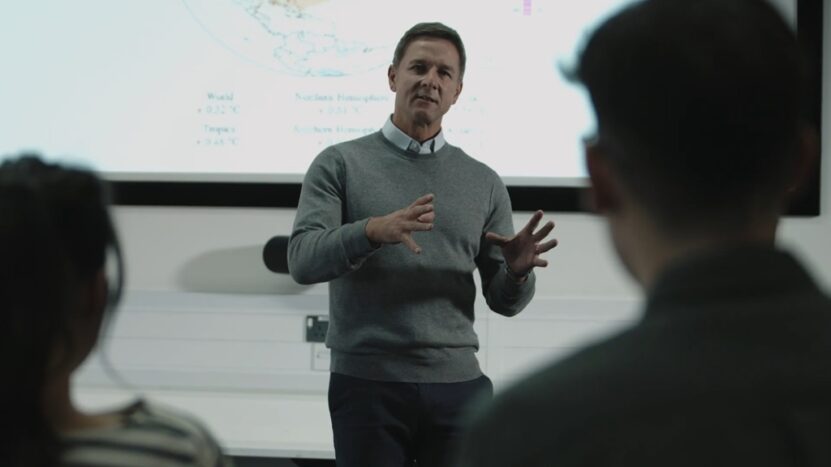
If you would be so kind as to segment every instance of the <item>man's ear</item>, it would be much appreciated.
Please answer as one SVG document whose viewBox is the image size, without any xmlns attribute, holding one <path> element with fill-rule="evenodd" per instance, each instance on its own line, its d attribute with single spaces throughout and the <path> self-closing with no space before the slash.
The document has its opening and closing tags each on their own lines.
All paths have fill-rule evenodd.
<svg viewBox="0 0 831 467">
<path fill-rule="evenodd" d="M 600 214 L 604 214 L 616 211 L 620 205 L 620 189 L 612 168 L 607 158 L 600 147 L 596 145 L 590 145 L 585 148 L 585 158 L 587 170 L 590 179 L 591 185 L 588 191 L 589 196 L 588 199 L 590 209 Z"/>
<path fill-rule="evenodd" d="M 452 104 L 455 104 L 457 100 L 461 93 L 463 86 L 463 81 L 460 80 L 456 88 L 455 93 L 452 100 Z"/>
<path fill-rule="evenodd" d="M 397 91 L 396 87 L 395 82 L 396 73 L 394 65 L 391 64 L 388 68 L 388 81 L 390 88 L 390 89 L 393 93 Z"/>
<path fill-rule="evenodd" d="M 88 280 L 84 280 L 78 291 L 76 307 L 79 307 L 77 311 L 77 319 L 72 320 L 72 343 L 71 354 L 66 355 L 66 362 L 70 365 L 69 369 L 73 370 L 85 360 L 98 341 L 108 302 L 108 286 L 106 277 L 103 268 Z"/>
<path fill-rule="evenodd" d="M 87 309 L 97 322 L 101 319 L 108 305 L 108 293 L 109 295 L 108 282 L 105 273 L 103 269 L 96 273 L 90 281 L 85 292 L 87 293 L 86 300 L 88 305 Z"/>
<path fill-rule="evenodd" d="M 817 132 L 814 127 L 806 125 L 800 131 L 795 164 L 792 176 L 787 186 L 787 198 L 793 198 L 797 196 L 811 183 L 811 179 L 817 168 L 817 163 L 819 159 L 819 140 Z"/>
</svg>

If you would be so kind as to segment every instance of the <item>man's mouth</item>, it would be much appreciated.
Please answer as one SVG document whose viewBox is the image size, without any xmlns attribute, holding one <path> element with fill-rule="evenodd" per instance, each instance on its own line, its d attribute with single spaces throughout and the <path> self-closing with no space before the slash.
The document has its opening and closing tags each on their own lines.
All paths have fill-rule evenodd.
<svg viewBox="0 0 831 467">
<path fill-rule="evenodd" d="M 438 104 L 437 103 L 439 102 L 437 100 L 429 96 L 421 95 L 417 95 L 416 98 L 416 100 L 423 100 L 429 102 Z"/>
</svg>

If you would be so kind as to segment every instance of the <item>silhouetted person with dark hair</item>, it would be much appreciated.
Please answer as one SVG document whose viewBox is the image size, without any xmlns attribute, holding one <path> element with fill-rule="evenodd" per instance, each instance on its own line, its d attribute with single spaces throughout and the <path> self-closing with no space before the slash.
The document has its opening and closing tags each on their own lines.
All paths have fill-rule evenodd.
<svg viewBox="0 0 831 467">
<path fill-rule="evenodd" d="M 627 7 L 609 19 L 592 34 L 580 56 L 576 76 L 587 88 L 597 117 L 597 135 L 585 148 L 594 206 L 606 219 L 617 254 L 647 295 L 641 321 L 546 368 L 506 390 L 476 414 L 458 466 L 500 466 L 831 466 L 831 303 L 795 257 L 775 246 L 775 232 L 791 191 L 810 168 L 815 155 L 815 135 L 804 117 L 804 67 L 794 33 L 769 3 L 762 0 L 650 0 Z"/>
<path fill-rule="evenodd" d="M 441 121 L 462 92 L 467 55 L 458 32 L 441 23 L 418 23 L 402 34 L 387 72 L 389 88 L 395 95 L 394 109 L 380 131 L 326 148 L 312 163 L 304 180 L 288 251 L 289 273 L 299 283 L 329 282 L 330 318 L 326 343 L 332 349 L 329 403 L 338 466 L 381 467 L 412 465 L 445 466 L 461 432 L 461 410 L 478 392 L 492 393 L 491 381 L 481 370 L 475 354 L 480 344 L 473 328 L 476 289 L 474 271 L 480 275 L 483 296 L 493 311 L 510 317 L 519 313 L 533 298 L 535 279 L 534 268 L 548 265 L 541 255 L 555 246 L 556 240 L 545 240 L 553 228 L 552 221 L 537 229 L 543 214 L 538 211 L 521 231 L 514 233 L 510 197 L 501 179 L 494 171 L 446 140 Z"/>
<path fill-rule="evenodd" d="M 120 410 L 94 414 L 81 412 L 71 400 L 71 376 L 96 346 L 101 329 L 119 298 L 122 286 L 122 265 L 117 237 L 108 210 L 106 186 L 90 171 L 41 162 L 35 155 L 9 159 L 0 165 L 0 356 L 5 377 L 0 388 L 2 412 L 7 428 L 0 439 L 0 465 L 5 467 L 80 466 L 228 466 L 212 436 L 197 422 L 185 415 L 139 400 Z M 114 277 L 108 278 L 107 270 L 108 256 L 113 262 Z"/>
</svg>

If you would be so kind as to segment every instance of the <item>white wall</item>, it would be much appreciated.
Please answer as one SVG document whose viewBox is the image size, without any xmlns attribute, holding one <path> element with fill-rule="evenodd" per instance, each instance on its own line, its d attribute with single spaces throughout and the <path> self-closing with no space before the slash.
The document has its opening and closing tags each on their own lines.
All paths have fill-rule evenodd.
<svg viewBox="0 0 831 467">
<path fill-rule="evenodd" d="M 113 364 L 139 385 L 210 387 L 219 384 L 242 390 L 246 387 L 319 391 L 325 388 L 326 373 L 312 370 L 312 346 L 302 341 L 304 315 L 325 313 L 326 285 L 298 286 L 287 276 L 267 272 L 260 258 L 262 245 L 273 235 L 289 234 L 295 211 L 287 209 L 119 207 L 115 210 L 127 264 L 128 296 L 112 334 L 116 337 L 108 353 Z M 536 299 L 526 312 L 509 320 L 487 313 L 479 300 L 476 329 L 482 341 L 481 361 L 498 386 L 545 360 L 567 352 L 583 341 L 636 318 L 640 292 L 622 270 L 610 247 L 602 219 L 588 214 L 546 213 L 557 222 L 555 233 L 561 244 L 548 255 L 550 267 L 538 271 Z M 823 129 L 821 216 L 813 218 L 788 218 L 782 223 L 779 243 L 795 251 L 815 273 L 822 286 L 831 289 L 831 125 L 831 61 L 826 61 L 824 70 Z M 103 382 L 95 368 L 86 371 L 87 383 Z M 524 225 L 529 213 L 516 213 L 514 220 L 516 227 Z M 831 51 L 830 36 L 826 27 L 825 49 Z M 826 26 L 831 16 L 831 5 L 826 1 Z M 179 359 L 164 359 L 164 355 L 180 355 Z"/>
</svg>

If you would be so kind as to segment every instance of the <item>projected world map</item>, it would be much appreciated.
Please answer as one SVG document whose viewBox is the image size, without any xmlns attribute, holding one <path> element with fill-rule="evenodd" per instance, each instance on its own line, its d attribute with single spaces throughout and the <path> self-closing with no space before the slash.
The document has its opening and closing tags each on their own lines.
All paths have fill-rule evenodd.
<svg viewBox="0 0 831 467">
<path fill-rule="evenodd" d="M 338 7 L 333 0 L 182 0 L 192 15 L 212 37 L 234 53 L 245 59 L 272 70 L 292 75 L 317 77 L 353 75 L 388 65 L 392 54 L 388 44 L 379 44 L 377 36 L 373 37 L 367 29 L 367 25 L 354 21 L 338 21 Z"/>
</svg>

